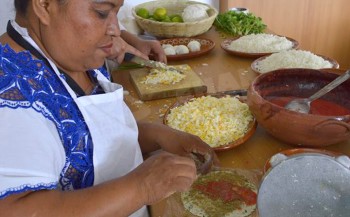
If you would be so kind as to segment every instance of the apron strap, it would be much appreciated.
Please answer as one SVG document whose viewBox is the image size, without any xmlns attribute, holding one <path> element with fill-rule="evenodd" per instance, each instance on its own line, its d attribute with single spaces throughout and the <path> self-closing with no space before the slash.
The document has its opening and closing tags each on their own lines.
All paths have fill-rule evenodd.
<svg viewBox="0 0 350 217">
<path fill-rule="evenodd" d="M 7 33 L 11 39 L 12 39 L 18 44 L 22 47 L 27 50 L 33 55 L 37 58 L 41 60 L 53 71 L 54 71 L 51 65 L 47 59 L 37 50 L 18 33 L 13 27 L 10 22 L 11 21 L 8 21 L 7 28 Z M 65 76 L 67 84 L 71 87 L 76 94 L 80 96 L 85 96 L 86 94 L 85 93 L 79 85 L 66 73 L 62 70 L 58 68 L 59 72 Z"/>
</svg>

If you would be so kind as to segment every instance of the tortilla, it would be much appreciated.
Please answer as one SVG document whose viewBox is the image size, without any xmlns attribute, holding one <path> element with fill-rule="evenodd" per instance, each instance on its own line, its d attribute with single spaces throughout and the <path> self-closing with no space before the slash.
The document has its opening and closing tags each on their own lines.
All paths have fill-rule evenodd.
<svg viewBox="0 0 350 217">
<path fill-rule="evenodd" d="M 213 171 L 207 174 L 199 176 L 192 186 L 190 190 L 181 194 L 181 198 L 184 208 L 195 216 L 206 217 L 244 217 L 249 215 L 255 211 L 256 207 L 257 187 L 244 176 L 234 171 Z"/>
</svg>

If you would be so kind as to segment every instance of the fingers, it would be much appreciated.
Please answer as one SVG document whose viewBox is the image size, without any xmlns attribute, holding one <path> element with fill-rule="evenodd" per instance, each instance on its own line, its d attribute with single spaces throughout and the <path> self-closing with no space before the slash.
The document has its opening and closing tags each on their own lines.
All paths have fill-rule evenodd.
<svg viewBox="0 0 350 217">
<path fill-rule="evenodd" d="M 113 46 L 112 50 L 110 54 L 107 58 L 111 60 L 115 61 L 119 63 L 123 62 L 125 54 L 126 53 L 130 53 L 136 56 L 138 56 L 144 59 L 149 59 L 147 55 L 138 50 L 134 47 L 130 45 L 126 42 L 120 37 L 113 37 Z"/>
<path fill-rule="evenodd" d="M 147 55 L 138 50 L 132 46 L 131 45 L 127 45 L 126 50 L 126 52 L 130 53 L 134 55 L 142 58 L 143 59 L 144 59 L 148 60 L 149 58 Z"/>
<path fill-rule="evenodd" d="M 140 191 L 144 195 L 146 204 L 151 204 L 163 199 L 167 197 L 176 192 L 182 192 L 188 190 L 197 177 L 196 172 L 196 168 L 193 160 L 186 157 L 182 157 L 164 152 L 160 152 L 162 153 L 154 155 L 149 158 L 142 164 L 138 167 L 136 172 L 138 175 L 137 179 L 140 180 Z"/>
<path fill-rule="evenodd" d="M 162 62 L 167 63 L 167 60 L 166 55 L 159 41 L 155 40 L 140 40 L 141 43 L 137 46 L 138 49 L 144 53 L 148 55 L 152 56 L 152 59 Z"/>
<path fill-rule="evenodd" d="M 197 169 L 199 173 L 204 174 L 208 173 L 211 169 L 213 165 L 219 166 L 219 161 L 217 156 L 215 152 L 209 145 L 202 141 L 199 137 L 194 136 L 192 137 L 196 137 L 192 143 L 189 143 L 189 146 L 185 147 L 186 151 L 191 153 L 191 157 L 195 159 L 196 162 L 197 160 Z"/>
<path fill-rule="evenodd" d="M 166 55 L 163 48 L 162 48 L 161 44 L 157 41 L 153 41 L 153 44 L 151 44 L 151 50 L 152 54 L 154 54 L 156 60 L 164 63 L 167 63 L 167 60 Z"/>
</svg>

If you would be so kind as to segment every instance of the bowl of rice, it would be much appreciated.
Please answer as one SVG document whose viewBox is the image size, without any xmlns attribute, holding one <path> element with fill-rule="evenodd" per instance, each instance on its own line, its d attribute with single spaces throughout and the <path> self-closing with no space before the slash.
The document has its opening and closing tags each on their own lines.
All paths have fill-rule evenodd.
<svg viewBox="0 0 350 217">
<path fill-rule="evenodd" d="M 335 68 L 339 68 L 339 65 L 337 61 L 327 57 L 320 55 L 313 54 L 312 52 L 303 50 L 286 50 L 266 56 L 261 57 L 255 60 L 251 65 L 252 70 L 257 73 L 261 74 L 262 73 L 266 73 L 277 69 L 294 68 L 320 69 Z"/>
<path fill-rule="evenodd" d="M 342 142 L 350 139 L 350 80 L 346 81 L 331 91 L 320 98 L 315 100 L 311 104 L 310 113 L 305 114 L 289 110 L 284 108 L 287 103 L 296 98 L 305 98 L 309 97 L 339 76 L 339 70 L 336 74 L 333 71 L 309 69 L 302 69 L 294 68 L 292 69 L 281 69 L 262 74 L 255 78 L 248 89 L 247 100 L 247 104 L 257 120 L 259 125 L 274 137 L 287 144 L 306 147 L 322 147 Z"/>
<path fill-rule="evenodd" d="M 221 47 L 229 54 L 242 57 L 257 58 L 268 55 L 274 53 L 286 50 L 297 49 L 299 45 L 298 41 L 288 37 L 278 35 L 263 33 L 258 34 L 252 34 L 230 39 L 226 39 L 221 43 Z"/>
<path fill-rule="evenodd" d="M 180 99 L 171 106 L 166 112 L 164 116 L 163 123 L 175 129 L 190 133 L 199 136 L 202 140 L 208 144 L 216 151 L 223 151 L 231 149 L 246 142 L 255 132 L 257 125 L 256 121 L 249 109 L 248 105 L 240 98 L 233 96 L 221 94 L 207 94 L 209 95 L 191 96 Z"/>
</svg>

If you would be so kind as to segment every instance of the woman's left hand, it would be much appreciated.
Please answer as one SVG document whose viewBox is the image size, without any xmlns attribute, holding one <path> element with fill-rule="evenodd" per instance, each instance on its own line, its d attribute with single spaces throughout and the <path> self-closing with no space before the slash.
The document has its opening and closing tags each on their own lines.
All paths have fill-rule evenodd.
<svg viewBox="0 0 350 217">
<path fill-rule="evenodd" d="M 167 60 L 166 55 L 159 41 L 150 39 L 151 40 L 141 38 L 141 37 L 134 35 L 124 30 L 122 31 L 121 32 L 121 36 L 123 40 L 135 48 L 140 51 L 145 55 L 150 56 L 157 61 L 167 63 Z"/>
<path fill-rule="evenodd" d="M 125 54 L 128 53 L 138 56 L 144 59 L 148 59 L 148 55 L 137 49 L 133 46 L 130 45 L 120 37 L 113 37 L 113 45 L 111 54 L 107 57 L 107 58 L 116 62 L 120 64 L 122 62 L 123 62 Z"/>
<path fill-rule="evenodd" d="M 207 144 L 197 136 L 171 128 L 165 125 L 159 124 L 149 124 L 141 125 L 139 122 L 139 130 L 141 136 L 143 130 L 147 131 L 150 135 L 142 138 L 147 138 L 148 142 L 148 149 L 152 144 L 156 144 L 165 151 L 178 155 L 191 157 L 195 161 L 200 173 L 205 173 L 209 171 L 212 165 L 219 165 L 219 161 L 213 149 Z M 143 142 L 139 139 L 141 146 Z"/>
<path fill-rule="evenodd" d="M 140 39 L 140 42 L 136 44 L 134 44 L 135 48 L 136 48 L 143 53 L 153 57 L 156 61 L 167 63 L 167 59 L 164 50 L 158 40 L 148 40 Z"/>
</svg>

